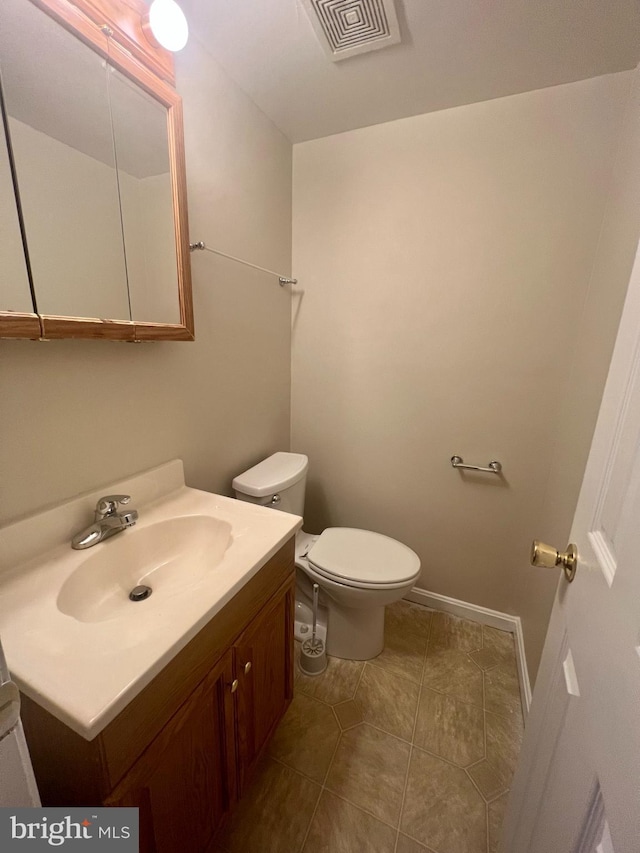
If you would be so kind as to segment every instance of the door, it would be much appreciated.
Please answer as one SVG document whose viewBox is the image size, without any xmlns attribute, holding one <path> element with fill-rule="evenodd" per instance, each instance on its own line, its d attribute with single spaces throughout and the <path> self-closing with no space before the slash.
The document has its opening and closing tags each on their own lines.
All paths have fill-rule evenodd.
<svg viewBox="0 0 640 853">
<path fill-rule="evenodd" d="M 240 636 L 233 647 L 235 671 L 238 680 L 237 697 L 238 727 L 238 764 L 239 792 L 241 796 L 245 791 L 260 753 L 289 705 L 293 695 L 294 579 L 276 595 L 274 600 L 259 613 Z"/>
<path fill-rule="evenodd" d="M 130 806 L 139 808 L 141 853 L 175 853 L 179 851 L 202 851 L 230 811 L 235 795 L 235 735 L 233 721 L 233 697 L 230 689 L 233 681 L 232 654 L 228 652 L 181 707 L 145 751 L 108 799 L 106 806 Z"/>
<path fill-rule="evenodd" d="M 579 555 L 574 582 L 561 579 L 504 827 L 503 846 L 504 853 L 638 853 L 640 846 L 640 251 L 636 258 L 571 534 Z"/>
</svg>

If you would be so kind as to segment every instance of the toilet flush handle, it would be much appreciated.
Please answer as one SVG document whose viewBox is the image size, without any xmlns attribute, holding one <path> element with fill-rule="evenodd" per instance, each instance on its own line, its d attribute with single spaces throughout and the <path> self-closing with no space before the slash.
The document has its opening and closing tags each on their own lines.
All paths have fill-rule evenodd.
<svg viewBox="0 0 640 853">
<path fill-rule="evenodd" d="M 281 497 L 278 493 L 274 494 L 271 500 L 271 506 L 277 506 L 279 505 L 281 501 Z"/>
</svg>

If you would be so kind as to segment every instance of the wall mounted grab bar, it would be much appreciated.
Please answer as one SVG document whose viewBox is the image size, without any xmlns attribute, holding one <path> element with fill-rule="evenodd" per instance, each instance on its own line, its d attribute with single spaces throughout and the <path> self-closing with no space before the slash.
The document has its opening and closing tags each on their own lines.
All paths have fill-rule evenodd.
<svg viewBox="0 0 640 853">
<path fill-rule="evenodd" d="M 491 461 L 487 467 L 464 464 L 462 457 L 455 455 L 451 457 L 451 463 L 452 467 L 456 468 L 476 471 L 496 474 L 500 474 L 502 470 L 502 464 L 498 461 Z"/>
</svg>

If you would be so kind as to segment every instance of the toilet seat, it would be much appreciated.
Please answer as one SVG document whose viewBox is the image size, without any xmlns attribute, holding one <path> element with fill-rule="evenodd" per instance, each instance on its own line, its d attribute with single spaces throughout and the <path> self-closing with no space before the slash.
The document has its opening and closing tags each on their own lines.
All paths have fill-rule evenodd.
<svg viewBox="0 0 640 853">
<path fill-rule="evenodd" d="M 363 589 L 394 589 L 403 587 L 416 578 L 420 570 L 420 561 L 417 555 L 405 545 L 391 538 L 375 532 L 353 528 L 326 528 L 311 547 L 306 556 L 311 568 L 318 574 L 338 584 Z"/>
</svg>

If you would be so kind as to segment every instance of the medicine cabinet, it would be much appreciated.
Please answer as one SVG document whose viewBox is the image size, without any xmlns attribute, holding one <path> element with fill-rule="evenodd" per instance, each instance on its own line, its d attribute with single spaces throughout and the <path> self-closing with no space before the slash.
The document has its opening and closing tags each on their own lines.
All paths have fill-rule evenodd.
<svg viewBox="0 0 640 853">
<path fill-rule="evenodd" d="M 0 7 L 0 67 L 2 126 L 0 141 L 0 336 L 25 338 L 101 338 L 117 340 L 192 340 L 193 326 L 181 99 L 173 87 L 172 55 L 148 42 L 143 26 L 147 6 L 140 0 L 2 0 Z"/>
</svg>

